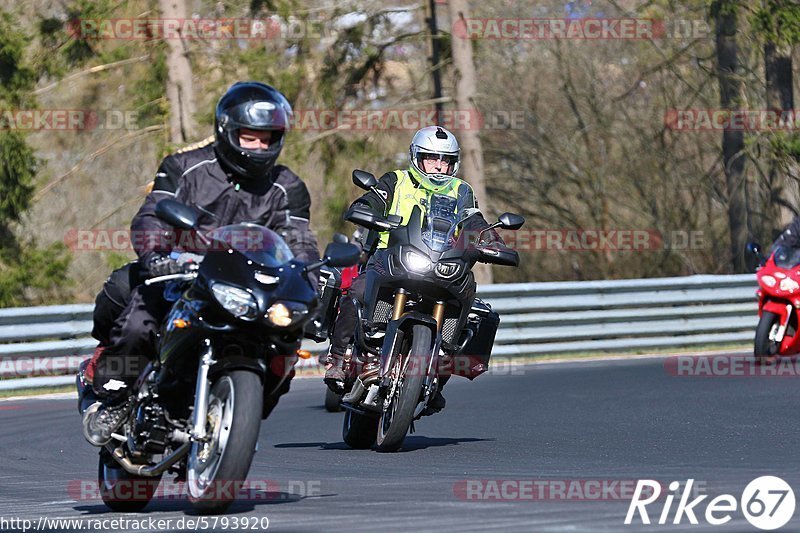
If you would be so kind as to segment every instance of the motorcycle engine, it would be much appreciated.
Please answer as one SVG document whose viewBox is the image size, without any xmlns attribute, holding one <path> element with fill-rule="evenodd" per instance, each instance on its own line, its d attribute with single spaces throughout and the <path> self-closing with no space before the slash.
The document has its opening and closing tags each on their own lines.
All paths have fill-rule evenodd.
<svg viewBox="0 0 800 533">
<path fill-rule="evenodd" d="M 163 407 L 151 398 L 142 403 L 138 404 L 133 425 L 134 444 L 137 452 L 151 454 L 159 454 L 164 452 L 168 441 L 167 437 L 169 433 L 169 425 L 164 415 Z"/>
</svg>

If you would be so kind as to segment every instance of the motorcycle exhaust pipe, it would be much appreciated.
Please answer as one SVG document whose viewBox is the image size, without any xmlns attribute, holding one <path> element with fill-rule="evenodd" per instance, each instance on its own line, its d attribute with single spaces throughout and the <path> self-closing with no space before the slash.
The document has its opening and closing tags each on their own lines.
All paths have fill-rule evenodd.
<svg viewBox="0 0 800 533">
<path fill-rule="evenodd" d="M 350 403 L 355 404 L 359 402 L 365 392 L 365 388 L 362 382 L 360 377 L 356 379 L 356 380 L 351 391 L 342 397 L 342 402 Z"/>
<path fill-rule="evenodd" d="M 364 372 L 357 378 L 351 391 L 342 397 L 342 401 L 353 404 L 358 403 L 372 384 L 377 383 L 379 377 L 380 367 L 376 365 Z"/>
<path fill-rule="evenodd" d="M 134 465 L 124 454 L 121 448 L 117 448 L 113 451 L 112 456 L 128 473 L 143 477 L 154 477 L 160 475 L 184 457 L 189 451 L 192 445 L 191 441 L 184 443 L 170 455 L 155 465 Z"/>
</svg>

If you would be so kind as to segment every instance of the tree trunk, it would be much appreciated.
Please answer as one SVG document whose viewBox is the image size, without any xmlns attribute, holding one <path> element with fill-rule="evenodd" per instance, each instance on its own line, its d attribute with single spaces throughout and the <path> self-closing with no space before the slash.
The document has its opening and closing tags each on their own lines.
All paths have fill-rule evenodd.
<svg viewBox="0 0 800 533">
<path fill-rule="evenodd" d="M 488 206 L 489 205 L 484 178 L 484 166 L 482 146 L 479 134 L 478 113 L 475 100 L 476 92 L 476 73 L 473 58 L 472 41 L 466 37 L 466 33 L 454 31 L 451 43 L 455 78 L 455 102 L 458 113 L 468 114 L 470 118 L 467 126 L 456 131 L 461 149 L 462 176 L 471 184 L 485 217 L 491 222 Z M 462 25 L 466 28 L 466 21 L 469 17 L 467 0 L 448 0 L 448 9 L 452 26 Z M 478 264 L 474 270 L 477 283 L 492 283 L 493 278 L 490 265 Z"/>
<path fill-rule="evenodd" d="M 747 209 L 745 197 L 745 175 L 744 132 L 740 129 L 728 129 L 723 132 L 722 151 L 728 198 L 728 222 L 730 234 L 730 262 L 733 272 L 742 273 L 746 271 L 744 260 L 744 248 L 747 238 Z M 715 3 L 717 72 L 720 89 L 721 109 L 737 109 L 742 103 L 742 82 L 737 72 L 739 66 L 738 47 L 736 39 L 737 27 L 737 17 L 739 9 L 738 0 L 721 0 Z"/>
<path fill-rule="evenodd" d="M 166 61 L 168 76 L 166 95 L 170 107 L 169 120 L 170 141 L 179 144 L 192 140 L 195 134 L 194 114 L 196 109 L 194 92 L 192 80 L 192 71 L 183 39 L 167 38 L 168 53 Z M 185 19 L 187 10 L 185 0 L 158 0 L 163 19 Z"/>
<path fill-rule="evenodd" d="M 764 47 L 766 90 L 766 104 L 768 109 L 780 114 L 785 111 L 792 111 L 794 107 L 791 47 L 778 48 L 774 42 L 767 42 Z M 775 155 L 770 154 L 769 171 L 769 205 L 767 211 L 771 217 L 765 225 L 771 229 L 770 236 L 789 224 L 797 212 L 794 207 L 800 198 L 796 183 L 781 172 L 780 163 Z"/>
</svg>

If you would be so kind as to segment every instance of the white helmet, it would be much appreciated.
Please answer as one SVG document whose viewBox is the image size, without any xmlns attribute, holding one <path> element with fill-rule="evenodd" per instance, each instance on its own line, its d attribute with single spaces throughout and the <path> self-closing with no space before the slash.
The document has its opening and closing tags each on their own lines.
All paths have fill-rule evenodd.
<svg viewBox="0 0 800 533">
<path fill-rule="evenodd" d="M 411 172 L 426 188 L 437 191 L 448 185 L 458 171 L 460 164 L 460 149 L 457 139 L 450 131 L 438 126 L 429 126 L 419 130 L 414 136 L 411 143 L 409 154 L 411 166 Z M 425 173 L 421 157 L 425 154 L 437 155 L 449 163 L 449 172 L 445 174 Z"/>
</svg>

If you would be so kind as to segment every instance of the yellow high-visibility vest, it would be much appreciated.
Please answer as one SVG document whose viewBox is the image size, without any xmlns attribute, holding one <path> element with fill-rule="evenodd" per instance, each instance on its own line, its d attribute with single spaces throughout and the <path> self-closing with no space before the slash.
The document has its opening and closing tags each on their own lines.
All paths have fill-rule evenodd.
<svg viewBox="0 0 800 533">
<path fill-rule="evenodd" d="M 416 186 L 408 170 L 394 170 L 397 180 L 393 193 L 392 201 L 387 214 L 401 216 L 403 225 L 407 224 L 409 220 L 414 207 L 419 205 L 423 212 L 427 212 L 425 205 L 430 205 L 431 199 L 434 194 L 444 195 L 457 199 L 463 185 L 471 189 L 468 183 L 458 178 L 454 178 L 446 185 L 434 191 L 421 186 Z M 389 232 L 381 232 L 379 241 L 378 248 L 386 248 L 388 244 Z"/>
</svg>

